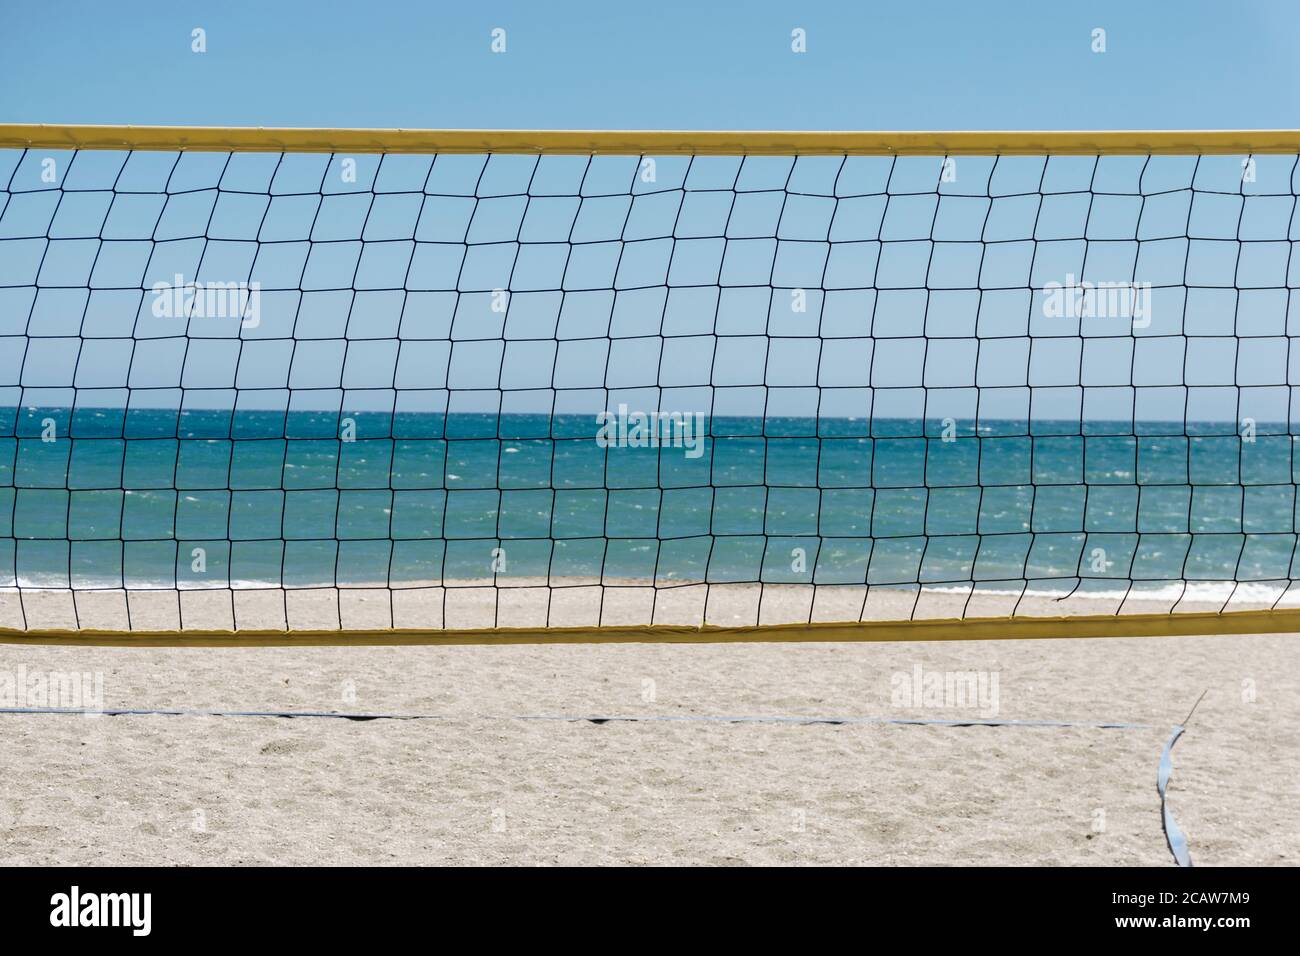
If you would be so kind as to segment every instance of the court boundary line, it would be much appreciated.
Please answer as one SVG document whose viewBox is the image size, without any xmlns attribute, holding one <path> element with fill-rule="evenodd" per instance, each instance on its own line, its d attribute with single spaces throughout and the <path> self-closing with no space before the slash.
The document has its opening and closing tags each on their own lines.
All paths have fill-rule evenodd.
<svg viewBox="0 0 1300 956">
<path fill-rule="evenodd" d="M 35 715 L 80 716 L 88 719 L 123 716 L 254 717 L 285 719 L 336 719 L 362 723 L 378 721 L 441 721 L 468 720 L 605 724 L 612 723 L 673 723 L 756 724 L 798 726 L 935 726 L 953 728 L 1007 728 L 1111 730 L 1152 730 L 1153 724 L 1113 721 L 1078 721 L 1025 719 L 941 718 L 896 718 L 872 716 L 760 715 L 589 715 L 537 714 L 533 715 L 352 713 L 316 711 L 246 711 L 207 709 L 63 708 L 58 707 L 0 707 L 0 717 Z M 1177 866 L 1192 867 L 1186 836 L 1175 821 L 1167 799 L 1168 787 L 1172 774 L 1172 748 L 1186 730 L 1184 723 L 1175 726 L 1161 753 L 1157 775 L 1162 832 Z"/>
<path fill-rule="evenodd" d="M 769 715 L 644 715 L 522 714 L 510 715 L 488 714 L 425 714 L 361 713 L 315 711 L 268 711 L 174 708 L 0 707 L 0 716 L 45 715 L 83 716 L 91 718 L 125 716 L 254 717 L 297 719 L 325 718 L 364 722 L 383 720 L 407 721 L 420 720 L 438 721 L 475 720 L 606 724 L 611 723 L 695 723 L 809 725 L 901 725 L 967 727 L 1011 727 L 1101 729 L 1151 729 L 1153 725 L 1118 721 L 1078 721 L 1023 719 L 943 718 L 898 718 L 867 716 Z"/>
</svg>

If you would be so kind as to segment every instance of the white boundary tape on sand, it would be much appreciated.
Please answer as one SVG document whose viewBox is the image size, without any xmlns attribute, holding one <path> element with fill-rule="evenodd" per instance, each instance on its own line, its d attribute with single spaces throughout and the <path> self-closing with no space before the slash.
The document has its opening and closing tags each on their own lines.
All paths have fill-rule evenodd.
<svg viewBox="0 0 1300 956">
<path fill-rule="evenodd" d="M 898 718 L 867 716 L 733 715 L 540 715 L 468 715 L 470 719 L 508 720 L 603 724 L 610 723 L 703 723 L 815 725 L 913 725 L 917 726 L 1115 729 L 1151 729 L 1152 725 L 1120 721 L 1098 722 L 1053 720 L 1027 720 Z M 454 715 L 322 712 L 318 711 L 250 711 L 183 709 L 150 709 L 30 708 L 0 707 L 0 715 L 159 716 L 224 717 L 260 717 L 290 719 L 326 718 L 363 722 L 382 720 L 455 720 Z M 1175 727 L 1161 754 L 1157 777 L 1157 788 L 1161 803 L 1162 825 L 1169 848 L 1178 866 L 1192 867 L 1186 838 L 1174 819 L 1167 800 L 1168 785 L 1172 774 L 1171 752 L 1195 710 L 1195 704 L 1186 720 Z"/>
<path fill-rule="evenodd" d="M 604 723 L 635 722 L 763 723 L 772 724 L 812 725 L 886 724 L 909 725 L 1069 728 L 1102 729 L 1150 729 L 1151 725 L 1116 721 L 1104 722 L 1032 720 L 902 718 L 867 716 L 739 715 L 568 715 L 564 714 L 512 715 L 477 715 L 464 715 L 470 719 Z M 194 709 L 42 708 L 0 707 L 0 715 L 163 716 L 305 718 L 330 718 L 362 722 L 378 720 L 461 720 L 457 715 L 321 712 L 315 711 L 246 711 Z"/>
</svg>

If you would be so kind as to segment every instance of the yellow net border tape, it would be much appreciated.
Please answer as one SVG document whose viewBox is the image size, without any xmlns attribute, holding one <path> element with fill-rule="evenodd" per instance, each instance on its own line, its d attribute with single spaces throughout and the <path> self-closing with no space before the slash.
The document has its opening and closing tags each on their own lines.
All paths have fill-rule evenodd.
<svg viewBox="0 0 1300 956">
<path fill-rule="evenodd" d="M 645 626 L 465 629 L 249 630 L 114 631 L 89 629 L 0 629 L 0 643 L 96 646 L 139 646 L 158 647 L 501 645 L 513 644 L 885 642 L 1179 636 L 1300 632 L 1300 609 L 1150 614 L 950 619 L 850 623 L 826 623 L 741 626 Z"/>
<path fill-rule="evenodd" d="M 230 151 L 356 153 L 474 153 L 670 155 L 1191 155 L 1300 154 L 1300 130 L 1108 131 L 644 131 L 348 129 L 17 124 L 0 124 L 0 148 L 192 151 Z"/>
</svg>

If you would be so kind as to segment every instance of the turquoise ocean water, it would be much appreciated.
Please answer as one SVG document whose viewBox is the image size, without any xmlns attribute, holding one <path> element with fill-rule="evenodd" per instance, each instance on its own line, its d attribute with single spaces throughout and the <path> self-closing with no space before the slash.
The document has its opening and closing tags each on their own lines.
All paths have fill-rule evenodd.
<svg viewBox="0 0 1300 956">
<path fill-rule="evenodd" d="M 354 413 L 356 441 L 341 441 L 339 412 L 22 407 L 5 409 L 0 449 L 0 580 L 30 587 L 180 587 L 365 585 L 487 578 L 518 576 L 618 580 L 945 585 L 1084 577 L 1157 581 L 1276 580 L 1294 577 L 1297 456 L 1286 426 L 1259 426 L 1255 441 L 1243 441 L 1228 423 L 986 421 L 943 440 L 943 421 L 910 419 L 713 418 L 702 456 L 690 459 L 681 448 L 601 448 L 594 416 Z"/>
</svg>

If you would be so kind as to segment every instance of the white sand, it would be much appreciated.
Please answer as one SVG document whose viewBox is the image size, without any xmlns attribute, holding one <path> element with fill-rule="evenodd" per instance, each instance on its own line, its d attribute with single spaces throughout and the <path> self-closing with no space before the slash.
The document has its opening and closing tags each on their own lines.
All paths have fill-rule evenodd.
<svg viewBox="0 0 1300 956">
<path fill-rule="evenodd" d="M 397 587 L 283 589 L 273 588 L 190 590 L 111 590 L 93 591 L 0 589 L 0 628 L 146 630 L 217 629 L 426 629 L 576 627 L 635 625 L 744 626 L 795 623 L 1022 616 L 1046 616 L 1254 610 L 1275 607 L 1300 607 L 1300 588 L 1290 588 L 1288 582 L 1246 584 L 1198 582 L 1192 591 L 1180 582 L 1145 584 L 1126 592 L 1108 581 L 1032 582 L 1026 587 L 997 581 L 965 588 L 923 589 L 917 586 L 836 586 L 685 583 L 657 588 L 643 582 L 569 578 L 548 586 L 546 580 L 514 579 L 497 588 L 490 580 L 437 583 Z"/>
<path fill-rule="evenodd" d="M 352 722 L 277 718 L 0 716 L 5 785 L 0 791 L 0 861 L 6 864 L 387 863 L 649 863 L 1169 864 L 1154 783 L 1164 740 L 1203 689 L 1209 692 L 1175 751 L 1171 803 L 1197 865 L 1300 863 L 1300 646 L 1293 635 L 921 644 L 183 649 L 0 646 L 0 672 L 101 671 L 107 707 L 321 710 L 442 714 L 447 720 Z M 997 673 L 1000 718 L 1146 722 L 1150 729 L 543 722 L 509 719 L 530 714 L 975 716 L 969 708 L 897 706 L 892 677 L 927 670 Z"/>
</svg>

